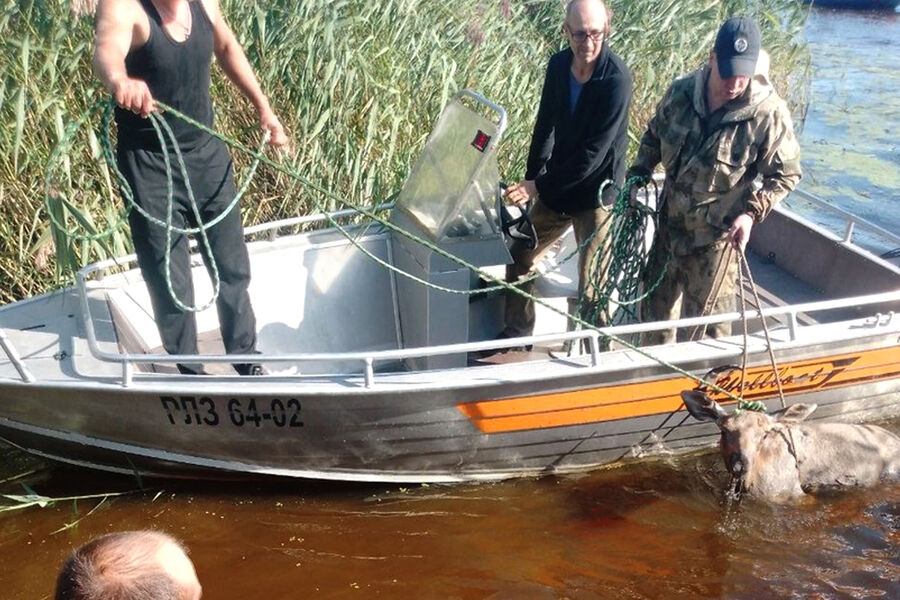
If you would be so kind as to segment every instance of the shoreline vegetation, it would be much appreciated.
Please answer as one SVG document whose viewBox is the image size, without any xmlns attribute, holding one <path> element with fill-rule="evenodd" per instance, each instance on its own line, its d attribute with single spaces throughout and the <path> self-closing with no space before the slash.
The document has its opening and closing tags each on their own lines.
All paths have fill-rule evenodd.
<svg viewBox="0 0 900 600">
<path fill-rule="evenodd" d="M 290 156 L 269 155 L 288 164 L 317 185 L 362 206 L 388 201 L 399 189 L 446 101 L 459 89 L 470 88 L 507 108 L 510 124 L 499 149 L 501 178 L 512 181 L 522 176 L 546 61 L 561 45 L 562 0 L 460 0 L 451 4 L 429 0 L 326 0 L 255 2 L 221 0 L 222 8 L 296 147 Z M 61 235 L 54 240 L 44 202 L 44 172 L 52 153 L 70 125 L 107 95 L 91 72 L 92 32 L 91 0 L 4 0 L 0 19 L 0 183 L 0 305 L 45 292 L 69 280 L 73 269 L 92 261 L 132 251 L 126 225 L 105 238 L 82 240 Z M 730 15 L 755 13 L 763 32 L 763 44 L 771 57 L 770 76 L 777 90 L 789 102 L 798 130 L 802 125 L 810 74 L 810 58 L 801 34 L 809 9 L 798 0 L 717 1 L 713 0 L 609 0 L 614 15 L 611 44 L 634 72 L 635 88 L 629 131 L 632 152 L 668 83 L 704 63 L 719 24 Z M 123 204 L 115 187 L 115 177 L 101 162 L 97 115 L 71 137 L 72 145 L 58 154 L 56 186 L 67 204 L 66 228 L 85 234 L 103 231 L 120 222 Z M 319 202 L 338 210 L 340 204 L 262 166 L 246 194 L 243 205 L 245 225 L 311 212 Z M 233 92 L 216 69 L 212 89 L 219 131 L 252 148 L 260 140 L 253 109 Z M 251 158 L 233 151 L 239 183 Z"/>
</svg>

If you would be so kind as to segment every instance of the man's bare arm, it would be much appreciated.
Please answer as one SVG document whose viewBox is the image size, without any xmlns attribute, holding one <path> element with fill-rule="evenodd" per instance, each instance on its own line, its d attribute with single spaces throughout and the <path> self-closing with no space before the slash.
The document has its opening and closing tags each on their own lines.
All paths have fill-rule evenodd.
<svg viewBox="0 0 900 600">
<path fill-rule="evenodd" d="M 144 81 L 128 77 L 125 65 L 125 58 L 133 43 L 136 26 L 135 0 L 100 0 L 97 10 L 95 33 L 95 44 L 93 60 L 94 72 L 104 85 L 110 92 L 119 106 L 145 117 L 153 110 L 153 99 L 149 89 Z"/>
<path fill-rule="evenodd" d="M 260 125 L 263 130 L 271 133 L 269 143 L 275 146 L 281 146 L 287 143 L 287 137 L 281 124 L 270 105 L 239 42 L 221 14 L 217 0 L 201 0 L 213 25 L 215 56 L 224 73 L 254 106 L 259 114 Z"/>
</svg>

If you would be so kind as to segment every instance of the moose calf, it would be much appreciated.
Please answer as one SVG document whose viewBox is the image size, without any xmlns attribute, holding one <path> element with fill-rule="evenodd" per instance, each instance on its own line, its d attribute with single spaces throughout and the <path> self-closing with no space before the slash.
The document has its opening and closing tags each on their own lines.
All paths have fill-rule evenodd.
<svg viewBox="0 0 900 600">
<path fill-rule="evenodd" d="M 879 426 L 829 422 L 807 423 L 801 422 L 815 410 L 816 405 L 796 404 L 773 414 L 743 410 L 728 413 L 717 403 L 701 391 L 691 390 L 680 393 L 685 405 L 692 416 L 699 421 L 715 421 L 721 431 L 720 446 L 726 466 L 737 483 L 737 490 L 752 496 L 776 501 L 799 497 L 803 494 L 855 486 L 871 486 L 881 479 L 900 479 L 900 437 Z"/>
</svg>

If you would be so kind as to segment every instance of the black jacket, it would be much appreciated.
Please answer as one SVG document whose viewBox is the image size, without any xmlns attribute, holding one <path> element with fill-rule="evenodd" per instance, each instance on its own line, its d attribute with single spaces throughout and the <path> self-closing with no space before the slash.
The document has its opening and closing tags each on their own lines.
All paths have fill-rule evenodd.
<svg viewBox="0 0 900 600">
<path fill-rule="evenodd" d="M 536 122 L 531 142 L 525 179 L 534 180 L 541 201 L 555 211 L 569 214 L 598 207 L 599 203 L 598 193 L 602 183 L 610 178 L 620 187 L 624 180 L 627 139 L 628 113 L 633 84 L 631 73 L 625 63 L 604 44 L 590 79 L 584 84 L 573 114 L 570 110 L 569 78 L 573 54 L 568 48 L 552 56 L 548 64 Z M 616 191 L 610 187 L 604 191 L 605 200 L 611 201 Z"/>
</svg>

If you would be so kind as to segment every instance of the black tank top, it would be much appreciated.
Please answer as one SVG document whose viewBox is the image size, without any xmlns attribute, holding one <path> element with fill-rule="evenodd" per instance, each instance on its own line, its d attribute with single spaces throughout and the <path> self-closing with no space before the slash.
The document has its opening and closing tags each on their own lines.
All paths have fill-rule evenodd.
<svg viewBox="0 0 900 600">
<path fill-rule="evenodd" d="M 144 80 L 148 85 L 153 97 L 178 110 L 209 127 L 213 126 L 213 110 L 210 95 L 210 67 L 214 45 L 212 25 L 201 2 L 193 0 L 189 2 L 192 19 L 191 33 L 182 43 L 175 40 L 163 29 L 161 16 L 150 0 L 139 0 L 151 22 L 149 40 L 141 47 L 129 51 L 125 60 L 126 72 L 131 77 Z M 118 131 L 118 147 L 126 149 L 159 149 L 158 139 L 150 120 L 117 107 L 115 114 Z M 209 135 L 175 116 L 165 112 L 165 118 L 172 129 L 182 150 L 190 150 L 207 140 Z"/>
</svg>

